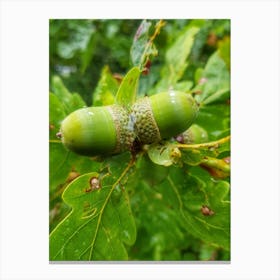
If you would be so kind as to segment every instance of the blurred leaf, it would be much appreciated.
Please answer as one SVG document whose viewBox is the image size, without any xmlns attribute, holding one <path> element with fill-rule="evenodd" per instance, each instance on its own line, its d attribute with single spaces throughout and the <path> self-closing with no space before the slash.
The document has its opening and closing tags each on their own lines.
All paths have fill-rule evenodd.
<svg viewBox="0 0 280 280">
<path fill-rule="evenodd" d="M 67 21 L 67 24 L 63 27 L 68 29 L 67 35 L 63 41 L 61 41 L 57 42 L 57 51 L 60 56 L 66 59 L 70 59 L 70 58 L 74 57 L 75 53 L 77 52 L 81 52 L 85 51 L 90 41 L 92 33 L 94 32 L 94 27 L 92 26 L 90 21 L 82 20 L 70 20 L 72 21 Z"/>
<path fill-rule="evenodd" d="M 53 93 L 56 95 L 63 105 L 66 114 L 68 114 L 76 110 L 85 106 L 86 106 L 85 102 L 83 100 L 80 95 L 75 93 L 71 94 L 64 85 L 61 79 L 57 76 L 53 76 L 52 81 L 52 85 L 51 83 Z"/>
<path fill-rule="evenodd" d="M 168 174 L 169 169 L 167 167 L 153 163 L 146 154 L 143 154 L 137 161 L 137 169 L 139 178 L 138 179 L 146 182 L 151 186 L 157 185 L 161 183 L 164 179 L 165 180 Z"/>
<path fill-rule="evenodd" d="M 196 27 L 190 27 L 192 28 L 187 27 L 171 46 L 169 48 L 166 53 L 165 60 L 165 64 L 161 72 L 162 79 L 159 82 L 156 87 L 157 91 L 165 90 L 172 86 L 174 86 L 178 80 L 182 77 L 187 66 L 187 59 L 190 53 L 194 40 L 195 35 L 200 29 Z"/>
<path fill-rule="evenodd" d="M 138 83 L 141 72 L 139 68 L 140 67 L 133 67 L 126 75 L 123 79 L 116 96 L 116 103 L 125 106 L 129 107 L 134 101 L 135 103 L 138 87 Z"/>
<path fill-rule="evenodd" d="M 209 138 L 210 141 L 215 140 L 221 138 L 230 134 L 230 105 L 228 104 L 210 104 L 206 106 L 201 106 L 199 112 L 198 116 L 195 122 L 207 130 Z"/>
<path fill-rule="evenodd" d="M 146 59 L 146 54 L 145 49 L 147 49 L 148 55 L 151 50 L 152 52 L 152 47 L 154 47 L 154 45 L 148 44 L 149 42 L 149 31 L 152 24 L 150 21 L 144 20 L 143 20 L 138 28 L 133 40 L 133 43 L 131 47 L 130 54 L 133 66 L 138 66 L 140 69 L 143 64 L 144 64 L 144 60 Z"/>
<path fill-rule="evenodd" d="M 195 76 L 194 79 L 196 84 L 198 84 L 203 76 L 204 70 L 203 68 L 197 68 L 195 72 Z"/>
<path fill-rule="evenodd" d="M 212 260 L 212 261 L 216 259 L 217 252 L 217 248 L 215 248 L 215 247 L 208 244 L 203 244 L 203 245 L 200 252 L 199 257 L 199 259 L 205 261 Z"/>
<path fill-rule="evenodd" d="M 72 210 L 70 214 L 53 230 L 50 236 L 50 260 L 61 260 L 124 260 L 128 258 L 124 243 L 129 245 L 134 243 L 136 236 L 136 230 L 133 217 L 130 209 L 129 198 L 124 188 L 122 188 L 121 183 L 131 166 L 124 168 L 119 163 L 120 161 L 125 162 L 127 159 L 127 155 L 112 159 L 107 171 L 102 173 L 92 172 L 81 176 L 69 184 L 63 195 L 64 201 L 71 206 Z"/>
<path fill-rule="evenodd" d="M 180 260 L 180 255 L 176 249 L 184 246 L 184 244 L 188 242 L 185 238 L 185 236 L 180 229 L 179 217 L 177 211 L 174 211 L 173 206 L 166 201 L 163 196 L 163 192 L 164 188 L 160 185 L 151 187 L 140 180 L 135 181 L 135 177 L 130 188 L 128 189 L 135 189 L 135 194 L 131 198 L 131 206 L 136 220 L 136 224 L 138 229 L 137 240 L 130 250 L 131 258 L 137 260 Z M 171 189 L 167 187 L 166 191 Z M 139 174 L 142 170 L 138 170 Z"/>
<path fill-rule="evenodd" d="M 218 52 L 220 56 L 225 62 L 228 70 L 230 71 L 230 38 L 231 37 L 227 36 L 226 37 L 219 41 L 218 44 Z"/>
<path fill-rule="evenodd" d="M 101 106 L 110 105 L 115 103 L 115 96 L 117 92 L 119 86 L 118 83 L 111 73 L 108 66 L 106 66 L 102 69 L 101 76 L 93 94 L 93 106 Z"/>
<path fill-rule="evenodd" d="M 66 115 L 63 104 L 62 104 L 57 96 L 52 93 L 50 93 L 49 96 L 49 126 L 50 130 L 49 139 L 53 139 L 57 140 L 56 134 L 59 130 L 60 129 L 60 125 L 62 121 L 66 116 Z"/>
<path fill-rule="evenodd" d="M 202 239 L 203 240 L 208 243 L 229 250 L 230 244 L 230 215 L 229 188 L 229 183 L 225 181 L 215 181 L 211 179 L 210 175 L 203 173 L 202 169 L 198 167 L 194 167 L 190 172 L 189 176 L 186 177 L 182 169 L 172 169 L 172 172 L 169 176 L 169 183 L 174 192 L 178 202 L 176 204 L 182 218 L 182 223 L 189 229 L 191 234 Z M 212 215 L 206 215 L 202 213 L 202 207 L 207 207 L 212 210 Z"/>
<path fill-rule="evenodd" d="M 195 97 L 198 102 L 204 105 L 220 101 L 224 101 L 229 99 L 230 89 L 230 76 L 225 63 L 223 59 L 220 57 L 218 52 L 215 52 L 209 59 L 201 75 L 202 76 L 197 86 L 193 90 L 193 92 L 198 93 Z"/>
<path fill-rule="evenodd" d="M 200 165 L 202 167 L 207 170 L 212 177 L 216 179 L 224 179 L 230 176 L 230 157 L 228 157 L 221 159 L 213 158 L 205 156 Z"/>
<path fill-rule="evenodd" d="M 81 55 L 81 68 L 80 70 L 83 74 L 89 65 L 94 54 L 94 50 L 96 45 L 96 37 L 94 33 L 92 33 L 90 39 L 89 39 L 85 49 L 83 51 Z"/>
<path fill-rule="evenodd" d="M 183 81 L 176 83 L 174 86 L 174 90 L 176 90 L 184 92 L 188 92 L 192 87 L 193 86 L 193 82 L 191 81 Z"/>
<path fill-rule="evenodd" d="M 160 32 L 160 30 L 164 25 L 165 24 L 162 20 L 158 21 L 155 27 L 155 31 L 153 35 L 150 37 L 149 35 L 149 31 L 152 23 L 146 20 L 143 20 L 136 33 L 134 37 L 133 44 L 132 44 L 130 53 L 131 57 L 132 63 L 134 66 L 138 66 L 141 70 L 144 70 L 148 62 L 151 58 L 153 56 L 157 56 L 158 52 L 153 42 L 156 37 Z"/>
</svg>

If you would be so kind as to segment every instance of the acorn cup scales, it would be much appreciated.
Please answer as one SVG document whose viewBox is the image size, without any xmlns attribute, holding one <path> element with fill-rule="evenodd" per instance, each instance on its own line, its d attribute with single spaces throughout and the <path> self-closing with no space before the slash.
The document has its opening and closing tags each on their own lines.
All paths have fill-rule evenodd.
<svg viewBox="0 0 280 280">
<path fill-rule="evenodd" d="M 182 92 L 170 90 L 170 91 L 161 93 L 140 99 L 132 106 L 132 114 L 135 119 L 135 128 L 136 134 L 140 142 L 144 144 L 149 144 L 157 142 L 161 140 L 168 139 L 181 133 L 190 127 L 197 116 L 198 112 L 198 105 L 191 95 Z"/>
</svg>

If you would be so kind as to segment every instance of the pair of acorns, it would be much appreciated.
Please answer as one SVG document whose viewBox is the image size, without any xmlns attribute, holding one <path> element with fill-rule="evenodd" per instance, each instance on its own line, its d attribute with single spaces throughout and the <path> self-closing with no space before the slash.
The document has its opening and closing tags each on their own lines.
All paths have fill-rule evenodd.
<svg viewBox="0 0 280 280">
<path fill-rule="evenodd" d="M 61 139 L 63 144 L 70 150 L 78 154 L 89 156 L 118 154 L 132 149 L 136 142 L 141 145 L 155 143 L 160 141 L 169 139 L 187 130 L 192 124 L 196 118 L 198 113 L 198 105 L 192 96 L 186 93 L 170 90 L 170 91 L 157 94 L 139 99 L 129 108 L 116 104 L 108 106 L 83 108 L 73 112 L 63 120 L 58 135 Z"/>
</svg>

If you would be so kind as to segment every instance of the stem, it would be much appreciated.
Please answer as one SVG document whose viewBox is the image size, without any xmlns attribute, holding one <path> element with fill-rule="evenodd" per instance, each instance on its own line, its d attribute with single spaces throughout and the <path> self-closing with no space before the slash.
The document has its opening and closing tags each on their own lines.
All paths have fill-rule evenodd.
<svg viewBox="0 0 280 280">
<path fill-rule="evenodd" d="M 231 135 L 227 136 L 218 140 L 206 143 L 194 144 L 177 144 L 176 147 L 186 149 L 194 149 L 203 148 L 216 147 L 220 145 L 230 141 L 230 136 Z"/>
<path fill-rule="evenodd" d="M 62 143 L 61 140 L 49 140 L 49 143 Z"/>
<path fill-rule="evenodd" d="M 165 25 L 165 23 L 162 19 L 160 20 L 156 23 L 155 30 L 154 34 L 152 35 L 149 41 L 152 42 L 160 32 L 161 28 Z"/>
<path fill-rule="evenodd" d="M 205 166 L 210 168 L 214 168 L 221 171 L 225 173 L 230 173 L 230 164 L 226 162 L 222 159 L 219 159 L 210 157 L 206 157 L 202 160 L 201 164 Z"/>
</svg>

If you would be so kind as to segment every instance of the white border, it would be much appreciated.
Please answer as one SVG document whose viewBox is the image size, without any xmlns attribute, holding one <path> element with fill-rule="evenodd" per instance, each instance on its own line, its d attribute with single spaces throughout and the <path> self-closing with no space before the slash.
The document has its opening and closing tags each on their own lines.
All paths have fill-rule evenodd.
<svg viewBox="0 0 280 280">
<path fill-rule="evenodd" d="M 1 83 L 1 191 L 0 212 L 1 216 L 0 273 L 1 279 L 123 279 L 280 279 L 279 258 L 279 128 L 279 1 L 273 1 L 106 1 L 21 1 L 1 1 Z M 60 265 L 49 264 L 48 257 L 48 66 L 48 18 L 230 18 L 232 25 L 232 153 L 232 251 L 231 264 L 216 265 L 195 264 L 157 265 L 145 264 Z"/>
</svg>

